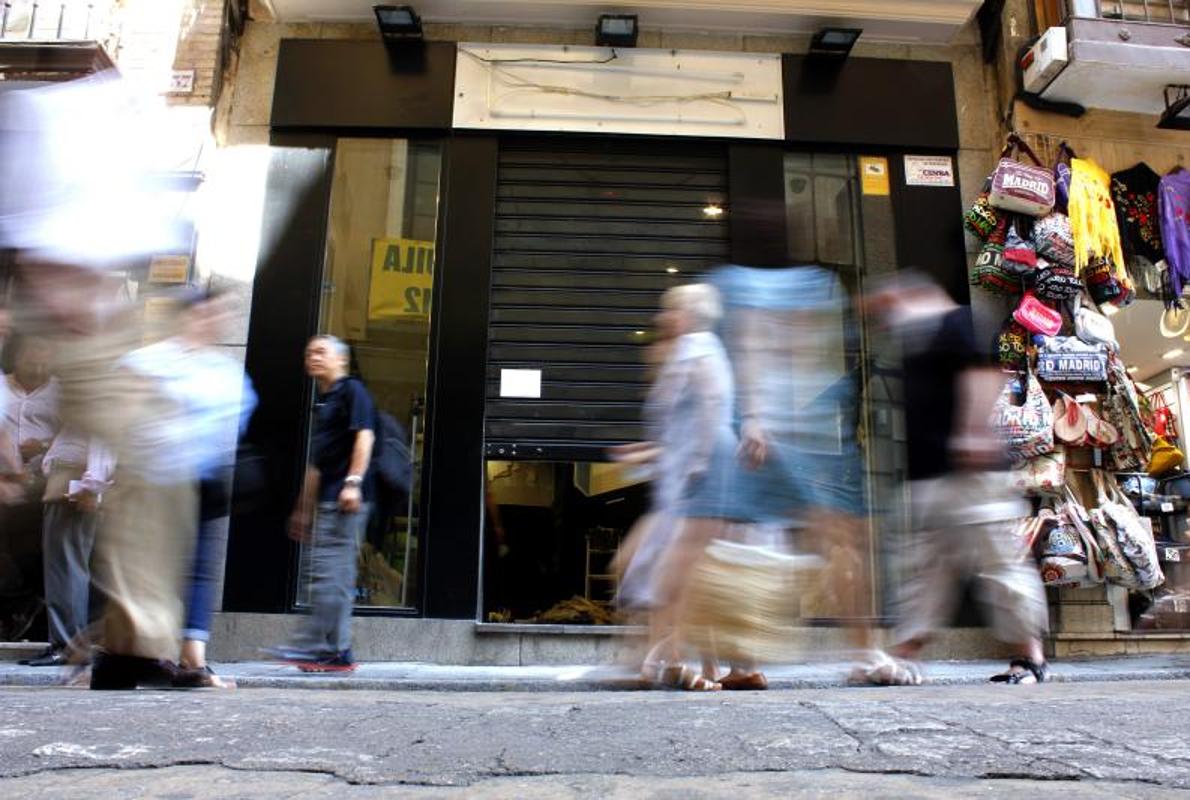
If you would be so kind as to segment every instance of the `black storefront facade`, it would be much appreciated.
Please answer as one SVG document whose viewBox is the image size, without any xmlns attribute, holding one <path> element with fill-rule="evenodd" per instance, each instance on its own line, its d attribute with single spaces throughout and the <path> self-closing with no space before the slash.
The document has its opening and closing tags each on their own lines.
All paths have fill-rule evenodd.
<svg viewBox="0 0 1190 800">
<path fill-rule="evenodd" d="M 722 218 L 682 228 L 672 258 L 778 267 L 811 259 L 791 251 L 788 175 L 828 181 L 835 158 L 852 170 L 856 215 L 880 219 L 856 244 L 885 270 L 912 266 L 934 274 L 963 303 L 969 302 L 959 187 L 907 185 L 904 156 L 958 156 L 959 140 L 954 82 L 950 63 L 856 58 L 824 63 L 805 56 L 782 56 L 784 141 L 453 130 L 456 44 L 436 41 L 402 52 L 377 42 L 281 40 L 270 126 L 270 157 L 260 256 L 255 278 L 246 362 L 261 399 L 247 438 L 268 464 L 269 486 L 233 518 L 227 556 L 223 612 L 285 614 L 300 610 L 301 551 L 285 534 L 285 524 L 303 469 L 312 391 L 301 370 L 303 342 L 320 329 L 337 158 L 345 140 L 400 139 L 439 158 L 435 230 L 436 244 L 429 312 L 424 403 L 420 403 L 421 479 L 414 502 L 417 545 L 408 583 L 415 588 L 400 608 L 361 608 L 362 614 L 483 622 L 486 495 L 487 461 L 599 461 L 605 445 L 632 437 L 632 401 L 641 381 L 626 360 L 643 351 L 598 335 L 601 308 L 611 309 L 632 325 L 646 325 L 651 302 L 683 272 L 617 271 L 607 242 L 630 252 L 639 214 L 595 219 L 585 206 L 572 234 L 554 222 L 508 211 L 517 196 L 549 208 L 545 178 L 561 169 L 646 171 L 670 175 L 669 161 L 701 176 L 698 191 L 721 200 Z M 603 343 L 607 358 L 584 366 L 633 377 L 607 398 L 569 386 L 557 401 L 574 428 L 544 418 L 538 403 L 506 401 L 493 392 L 502 367 L 544 362 L 576 345 Z M 863 192 L 854 169 L 860 156 L 884 160 L 888 191 Z M 517 231 L 522 223 L 548 244 L 534 250 Z M 631 200 L 633 177 L 609 178 Z M 580 204 L 582 197 L 566 195 L 551 202 Z"/>
</svg>

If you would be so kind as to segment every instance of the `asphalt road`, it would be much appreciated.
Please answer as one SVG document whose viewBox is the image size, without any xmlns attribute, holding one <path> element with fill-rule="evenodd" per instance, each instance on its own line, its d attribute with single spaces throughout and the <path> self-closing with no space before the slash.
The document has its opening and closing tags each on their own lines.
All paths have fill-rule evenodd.
<svg viewBox="0 0 1190 800">
<path fill-rule="evenodd" d="M 653 692 L 518 693 L 273 690 L 102 693 L 70 688 L 14 688 L 0 691 L 0 798 L 186 798 L 269 797 L 334 798 L 487 796 L 515 798 L 888 797 L 989 797 L 1029 794 L 1103 798 L 1174 796 L 1190 788 L 1190 681 L 1012 686 L 810 690 L 745 694 Z"/>
</svg>

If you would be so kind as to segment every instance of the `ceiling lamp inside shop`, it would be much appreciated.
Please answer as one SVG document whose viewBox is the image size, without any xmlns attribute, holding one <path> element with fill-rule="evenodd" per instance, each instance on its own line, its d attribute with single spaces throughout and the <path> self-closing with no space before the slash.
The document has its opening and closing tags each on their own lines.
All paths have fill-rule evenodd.
<svg viewBox="0 0 1190 800">
<path fill-rule="evenodd" d="M 864 41 L 935 44 L 950 44 L 979 8 L 982 0 L 850 0 L 844 3 L 833 0 L 642 0 L 614 7 L 618 14 L 638 17 L 638 30 L 648 31 L 812 36 L 827 27 L 864 29 Z M 591 22 L 609 8 L 605 0 L 422 0 L 416 8 L 423 22 L 469 26 L 531 26 L 590 30 Z M 275 21 L 290 23 L 310 22 L 361 23 L 373 20 L 372 3 L 365 0 L 258 0 L 271 12 Z"/>
</svg>

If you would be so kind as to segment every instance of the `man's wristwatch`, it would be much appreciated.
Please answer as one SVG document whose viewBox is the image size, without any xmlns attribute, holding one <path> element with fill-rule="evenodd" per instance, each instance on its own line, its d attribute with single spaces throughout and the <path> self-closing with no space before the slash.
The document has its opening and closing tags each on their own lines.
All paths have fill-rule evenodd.
<svg viewBox="0 0 1190 800">
<path fill-rule="evenodd" d="M 344 485 L 347 487 L 357 488 L 361 487 L 363 478 L 358 475 L 349 475 L 344 480 Z"/>
</svg>

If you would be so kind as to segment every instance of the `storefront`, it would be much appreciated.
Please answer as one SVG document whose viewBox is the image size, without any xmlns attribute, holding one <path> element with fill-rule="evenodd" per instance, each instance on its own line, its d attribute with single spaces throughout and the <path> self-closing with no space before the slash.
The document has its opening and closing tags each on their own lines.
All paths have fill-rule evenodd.
<svg viewBox="0 0 1190 800">
<path fill-rule="evenodd" d="M 606 447 L 641 438 L 640 404 L 647 383 L 643 355 L 660 292 L 717 264 L 830 266 L 854 295 L 871 277 L 912 265 L 935 275 L 961 302 L 968 302 L 957 161 L 959 134 L 952 66 L 941 62 L 646 50 L 622 52 L 609 70 L 607 49 L 537 45 L 506 48 L 430 41 L 410 51 L 366 41 L 281 40 L 270 121 L 270 162 L 261 256 L 256 273 L 246 363 L 261 398 L 248 438 L 267 457 L 274 483 L 267 498 L 232 521 L 223 611 L 285 613 L 302 606 L 302 549 L 284 538 L 284 526 L 304 461 L 311 396 L 301 365 L 303 342 L 316 331 L 332 332 L 352 344 L 356 368 L 382 406 L 409 429 L 418 481 L 411 503 L 374 521 L 364 546 L 358 613 L 481 622 L 607 622 L 612 582 L 605 559 L 644 508 L 646 487 L 626 480 L 607 464 Z M 552 92 L 476 110 L 475 74 L 501 59 L 544 65 L 569 60 L 602 81 L 601 103 L 628 77 L 668 80 L 683 66 L 693 84 L 730 78 L 738 99 L 684 112 L 626 105 L 621 117 L 552 103 Z M 885 616 L 893 566 L 885 560 L 903 526 L 901 437 L 895 381 L 873 370 L 881 348 L 860 319 L 864 345 L 849 365 L 866 387 L 863 416 L 872 556 L 880 575 L 866 605 L 872 618 Z"/>
</svg>

